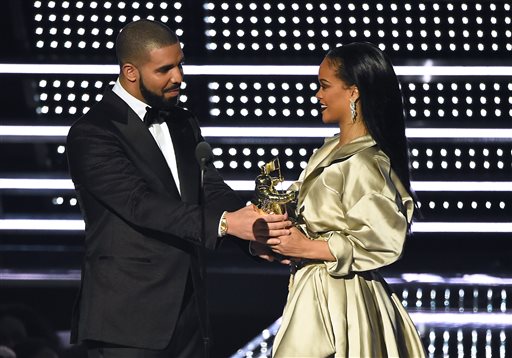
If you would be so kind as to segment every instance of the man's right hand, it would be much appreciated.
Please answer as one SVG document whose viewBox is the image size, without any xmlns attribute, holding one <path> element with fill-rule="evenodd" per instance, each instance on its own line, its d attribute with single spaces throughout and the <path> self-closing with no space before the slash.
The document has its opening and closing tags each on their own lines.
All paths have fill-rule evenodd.
<svg viewBox="0 0 512 358">
<path fill-rule="evenodd" d="M 225 216 L 228 228 L 227 230 L 227 234 L 235 236 L 243 240 L 254 241 L 258 241 L 265 244 L 269 238 L 289 235 L 290 233 L 289 229 L 292 224 L 288 219 L 287 215 L 261 214 L 257 208 L 253 205 L 249 205 L 234 212 L 227 212 Z"/>
</svg>

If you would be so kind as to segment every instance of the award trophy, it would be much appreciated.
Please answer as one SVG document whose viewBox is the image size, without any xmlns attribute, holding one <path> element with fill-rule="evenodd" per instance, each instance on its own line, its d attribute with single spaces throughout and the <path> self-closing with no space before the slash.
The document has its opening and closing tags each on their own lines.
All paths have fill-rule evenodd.
<svg viewBox="0 0 512 358">
<path fill-rule="evenodd" d="M 271 161 L 261 166 L 261 174 L 256 177 L 255 182 L 256 205 L 263 213 L 284 214 L 286 211 L 286 204 L 295 200 L 295 192 L 280 192 L 275 186 L 284 181 L 284 179 L 281 174 L 279 159 L 276 158 Z"/>
<path fill-rule="evenodd" d="M 295 204 L 296 195 L 295 192 L 281 192 L 275 187 L 280 183 L 284 181 L 284 179 L 281 174 L 279 159 L 276 158 L 271 161 L 261 166 L 261 174 L 256 177 L 255 182 L 255 193 L 256 197 L 254 205 L 262 212 L 268 214 L 283 214 L 287 212 L 287 204 Z M 267 246 L 267 254 L 272 256 L 278 260 L 281 261 L 288 258 L 280 254 L 272 252 Z M 295 219 L 289 215 L 288 219 L 295 223 Z M 294 214 L 294 210 L 290 209 L 288 214 Z M 252 254 L 251 248 L 252 240 L 249 244 L 249 250 Z M 296 266 L 290 265 L 291 268 Z"/>
</svg>

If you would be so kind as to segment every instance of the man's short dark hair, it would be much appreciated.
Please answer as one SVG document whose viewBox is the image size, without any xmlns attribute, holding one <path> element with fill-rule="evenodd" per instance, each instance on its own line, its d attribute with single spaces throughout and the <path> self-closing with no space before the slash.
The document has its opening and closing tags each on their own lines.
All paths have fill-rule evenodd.
<svg viewBox="0 0 512 358">
<path fill-rule="evenodd" d="M 127 63 L 131 63 L 137 65 L 143 64 L 147 59 L 147 55 L 151 50 L 173 45 L 179 42 L 177 35 L 167 26 L 159 22 L 144 19 L 131 22 L 124 27 L 118 35 L 116 39 L 116 54 L 118 61 L 121 66 Z"/>
</svg>

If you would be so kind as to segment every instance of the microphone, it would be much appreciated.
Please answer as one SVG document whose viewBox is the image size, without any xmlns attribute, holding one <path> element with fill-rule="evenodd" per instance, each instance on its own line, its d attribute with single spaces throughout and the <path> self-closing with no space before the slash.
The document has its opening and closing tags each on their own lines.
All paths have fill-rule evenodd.
<svg viewBox="0 0 512 358">
<path fill-rule="evenodd" d="M 197 144 L 195 152 L 196 159 L 198 162 L 200 166 L 201 170 L 204 170 L 208 163 L 209 164 L 213 160 L 214 156 L 210 144 L 204 141 L 202 141 Z"/>
</svg>

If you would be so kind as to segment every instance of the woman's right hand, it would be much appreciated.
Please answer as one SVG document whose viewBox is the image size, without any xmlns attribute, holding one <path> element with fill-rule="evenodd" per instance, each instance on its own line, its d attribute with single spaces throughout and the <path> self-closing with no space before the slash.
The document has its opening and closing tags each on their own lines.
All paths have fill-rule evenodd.
<svg viewBox="0 0 512 358">
<path fill-rule="evenodd" d="M 291 263 L 290 259 L 280 255 L 276 255 L 271 249 L 268 245 L 262 243 L 257 241 L 249 241 L 249 250 L 251 255 L 260 257 L 260 258 L 265 260 L 271 262 L 277 261 L 282 264 L 288 265 Z"/>
</svg>

